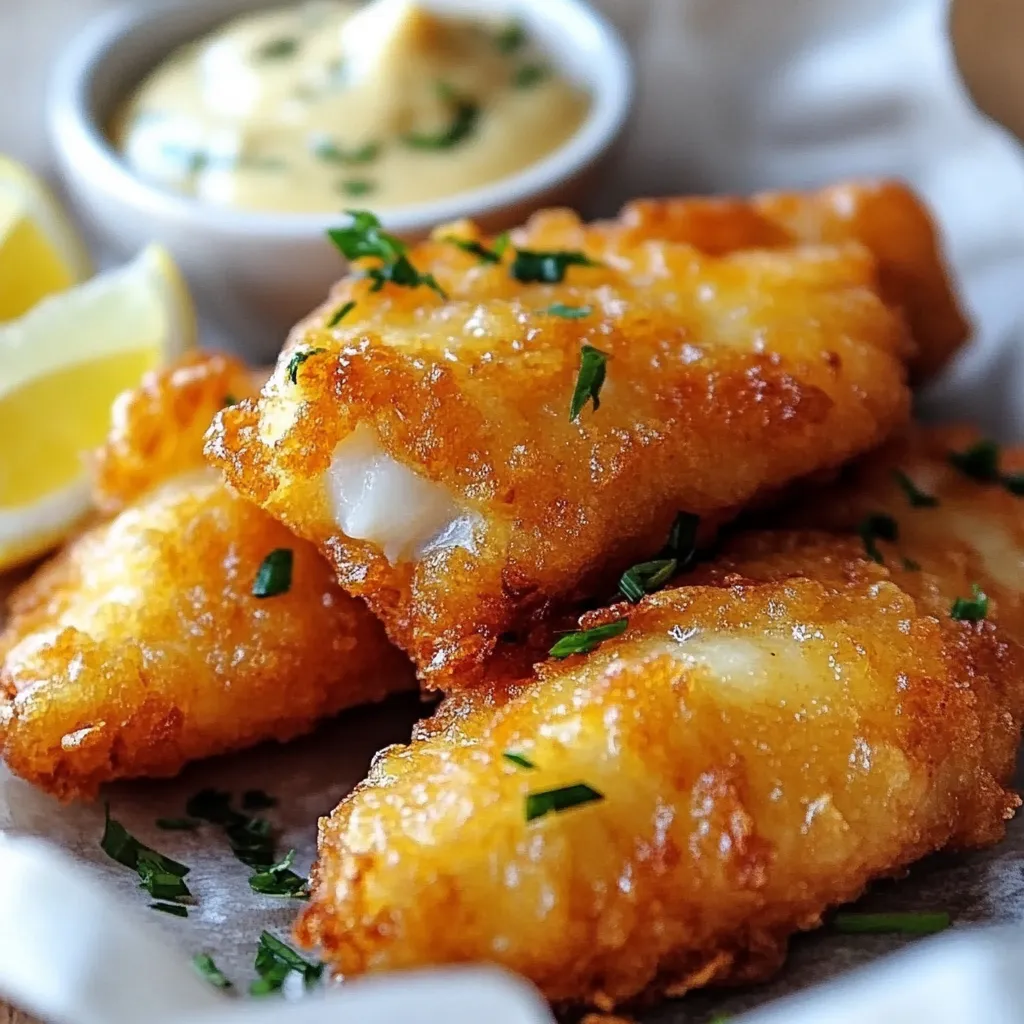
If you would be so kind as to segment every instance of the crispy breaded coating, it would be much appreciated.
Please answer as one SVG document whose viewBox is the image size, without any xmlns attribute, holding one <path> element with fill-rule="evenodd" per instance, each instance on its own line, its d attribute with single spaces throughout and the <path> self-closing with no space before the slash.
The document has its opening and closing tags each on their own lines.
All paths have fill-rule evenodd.
<svg viewBox="0 0 1024 1024">
<path fill-rule="evenodd" d="M 967 426 L 913 427 L 888 445 L 845 469 L 835 485 L 817 489 L 803 487 L 780 511 L 777 519 L 785 524 L 847 532 L 867 532 L 876 551 L 901 586 L 935 614 L 947 614 L 956 598 L 971 598 L 976 584 L 989 599 L 987 617 L 1024 645 L 1024 495 L 1024 477 L 1012 479 L 1024 471 L 1024 447 L 1005 448 L 998 452 L 993 479 L 980 480 L 953 463 L 986 439 L 975 429 Z M 890 516 L 897 536 L 891 541 L 871 527 L 871 517 Z M 983 457 L 973 472 L 985 469 Z"/>
<path fill-rule="evenodd" d="M 63 799 L 94 796 L 100 784 L 117 778 L 173 775 L 189 760 L 240 749 L 267 739 L 287 740 L 342 709 L 379 699 L 413 684 L 411 670 L 362 603 L 345 594 L 317 550 L 229 489 L 201 461 L 201 432 L 230 389 L 239 398 L 252 391 L 241 365 L 222 357 L 203 357 L 148 377 L 140 389 L 122 398 L 112 440 L 99 457 L 100 481 L 110 502 L 129 502 L 116 517 L 85 532 L 13 593 L 9 623 L 0 638 L 0 748 L 11 771 Z M 277 596 L 257 599 L 251 590 L 264 557 L 279 547 L 293 551 L 291 588 Z"/>
<path fill-rule="evenodd" d="M 922 380 L 935 375 L 964 342 L 970 330 L 953 289 L 932 218 L 913 191 L 899 181 L 881 180 L 837 184 L 811 193 L 762 193 L 749 200 L 730 198 L 685 198 L 670 200 L 639 200 L 626 205 L 622 215 L 622 229 L 688 243 L 713 255 L 741 248 L 782 248 L 798 244 L 840 244 L 855 240 L 870 249 L 878 264 L 880 288 L 886 301 L 904 311 L 918 347 L 910 365 L 915 379 Z"/>
<path fill-rule="evenodd" d="M 905 363 L 914 348 L 901 317 L 878 297 L 875 260 L 862 244 L 728 252 L 713 256 L 639 228 L 587 227 L 566 213 L 537 217 L 513 236 L 518 250 L 580 250 L 601 266 L 570 266 L 562 283 L 522 283 L 512 277 L 513 250 L 498 263 L 481 261 L 448 240 L 449 228 L 410 251 L 415 268 L 433 275 L 448 295 L 387 283 L 379 291 L 362 275 L 343 280 L 328 304 L 297 328 L 261 398 L 224 411 L 215 422 L 206 451 L 235 487 L 325 552 L 346 589 L 366 599 L 430 686 L 467 685 L 502 642 L 571 600 L 606 593 L 622 570 L 660 550 L 678 510 L 721 519 L 765 492 L 880 443 L 908 414 Z M 585 344 L 609 355 L 599 404 L 569 418 Z M 480 241 L 470 225 L 461 224 L 462 240 Z"/>
<path fill-rule="evenodd" d="M 527 681 L 466 691 L 449 698 L 412 743 L 381 752 L 366 781 L 321 823 L 312 897 L 297 929 L 301 941 L 319 945 L 332 969 L 344 975 L 467 961 L 494 961 L 530 977 L 550 1000 L 611 1008 L 626 1001 L 713 984 L 761 980 L 781 965 L 791 933 L 818 926 L 829 907 L 854 899 L 871 879 L 894 874 L 930 851 L 997 842 L 1019 799 L 1005 788 L 1013 769 L 1024 702 L 1023 652 L 992 626 L 930 617 L 875 564 L 862 558 L 855 540 L 764 535 L 758 559 L 743 562 L 728 554 L 688 585 L 590 617 L 587 626 L 628 615 L 628 629 L 587 655 L 546 663 Z M 540 793 L 582 783 L 604 798 L 526 820 Z"/>
</svg>

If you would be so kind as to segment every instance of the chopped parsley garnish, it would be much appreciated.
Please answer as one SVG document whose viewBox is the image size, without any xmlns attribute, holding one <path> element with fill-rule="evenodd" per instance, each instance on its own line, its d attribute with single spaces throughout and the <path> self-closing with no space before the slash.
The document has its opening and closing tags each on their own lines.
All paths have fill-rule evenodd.
<svg viewBox="0 0 1024 1024">
<path fill-rule="evenodd" d="M 340 182 L 338 187 L 341 192 L 350 197 L 358 197 L 370 194 L 375 191 L 377 186 L 374 182 L 364 179 L 353 179 Z"/>
<path fill-rule="evenodd" d="M 100 844 L 105 853 L 119 863 L 138 873 L 141 886 L 156 900 L 169 902 L 154 903 L 150 907 L 187 918 L 187 909 L 171 901 L 179 901 L 192 895 L 184 879 L 190 869 L 140 842 L 134 837 L 118 822 L 110 817 L 109 804 L 105 804 L 105 825 Z"/>
<path fill-rule="evenodd" d="M 923 935 L 933 934 L 944 930 L 951 925 L 950 913 L 942 911 L 936 912 L 857 913 L 853 912 L 836 913 L 832 921 L 832 926 L 836 931 L 846 934 L 888 934 L 893 933 Z"/>
<path fill-rule="evenodd" d="M 645 595 L 657 591 L 679 571 L 690 567 L 696 556 L 696 539 L 701 518 L 695 514 L 680 512 L 676 517 L 670 530 L 669 538 L 661 558 L 635 565 L 625 572 L 619 581 L 619 589 L 626 598 L 635 604 Z"/>
<path fill-rule="evenodd" d="M 297 384 L 297 376 L 299 368 L 311 357 L 316 354 L 326 351 L 321 348 L 313 348 L 311 349 L 301 349 L 293 353 L 286 368 L 286 378 L 292 385 Z"/>
<path fill-rule="evenodd" d="M 410 147 L 423 150 L 447 150 L 463 142 L 474 133 L 480 114 L 479 105 L 471 98 L 460 95 L 447 83 L 439 82 L 438 92 L 444 102 L 451 107 L 451 118 L 448 125 L 440 131 L 433 133 L 410 132 L 403 135 L 403 141 Z"/>
<path fill-rule="evenodd" d="M 548 307 L 547 312 L 552 315 L 568 319 L 582 319 L 592 314 L 593 308 L 587 305 L 581 306 L 573 306 L 560 303 L 555 303 Z"/>
<path fill-rule="evenodd" d="M 662 559 L 636 564 L 624 573 L 619 582 L 619 589 L 627 599 L 634 603 L 638 602 L 646 594 L 656 592 L 674 575 L 677 565 L 676 559 Z"/>
<path fill-rule="evenodd" d="M 1007 491 L 1017 497 L 1024 497 L 1024 473 L 1001 474 L 999 467 L 1000 457 L 1000 446 L 992 440 L 982 440 L 962 452 L 949 452 L 948 461 L 956 468 L 969 477 L 983 483 L 999 483 Z"/>
<path fill-rule="evenodd" d="M 356 301 L 348 301 L 340 307 L 330 316 L 325 325 L 328 328 L 332 328 L 338 325 L 356 306 Z"/>
<path fill-rule="evenodd" d="M 326 162 L 341 164 L 359 165 L 373 162 L 379 156 L 381 149 L 380 143 L 372 142 L 356 148 L 348 150 L 341 147 L 329 138 L 317 137 L 312 144 L 312 152 L 317 158 Z"/>
<path fill-rule="evenodd" d="M 275 842 L 271 823 L 265 818 L 251 817 L 232 808 L 230 793 L 213 789 L 205 789 L 193 796 L 186 805 L 186 813 L 193 817 L 221 825 L 224 829 L 233 853 L 240 861 L 258 870 L 269 868 L 275 863 Z"/>
<path fill-rule="evenodd" d="M 222 408 L 229 408 L 238 404 L 238 399 L 232 394 L 228 393 L 223 397 Z"/>
<path fill-rule="evenodd" d="M 178 818 L 158 818 L 155 823 L 158 828 L 168 831 L 194 831 L 200 826 L 201 822 L 195 819 L 186 817 Z"/>
<path fill-rule="evenodd" d="M 948 461 L 963 474 L 979 482 L 996 482 L 999 478 L 999 466 L 1000 450 L 998 444 L 990 440 L 982 440 L 961 452 L 949 452 Z"/>
<path fill-rule="evenodd" d="M 570 405 L 570 421 L 576 421 L 588 401 L 592 400 L 595 413 L 599 407 L 599 395 L 606 377 L 606 364 L 609 357 L 606 353 L 588 344 L 581 346 L 581 360 L 576 383 Z"/>
<path fill-rule="evenodd" d="M 295 972 L 301 976 L 307 988 L 313 986 L 321 978 L 324 968 L 324 964 L 315 964 L 307 961 L 289 946 L 266 931 L 262 931 L 260 937 L 254 965 L 259 978 L 250 985 L 250 994 L 254 996 L 264 995 L 280 990 L 289 974 Z"/>
<path fill-rule="evenodd" d="M 975 582 L 972 586 L 972 598 L 956 598 L 952 605 L 950 614 L 953 619 L 962 621 L 977 622 L 985 619 L 988 611 L 989 598 Z"/>
<path fill-rule="evenodd" d="M 559 813 L 583 805 L 603 800 L 605 796 L 584 782 L 526 795 L 525 816 L 527 823 L 551 813 Z"/>
<path fill-rule="evenodd" d="M 504 751 L 502 755 L 504 759 L 519 767 L 530 770 L 535 769 L 536 765 L 524 755 L 513 751 Z"/>
<path fill-rule="evenodd" d="M 231 798 L 230 793 L 211 788 L 207 788 L 198 792 L 187 801 L 185 814 L 214 824 L 226 825 L 239 816 L 230 806 Z"/>
<path fill-rule="evenodd" d="M 527 43 L 528 38 L 525 28 L 521 22 L 514 20 L 502 27 L 495 36 L 494 40 L 496 48 L 503 54 L 511 54 L 522 48 Z"/>
<path fill-rule="evenodd" d="M 939 505 L 939 501 L 935 496 L 920 490 L 909 476 L 904 472 L 898 469 L 893 471 L 893 476 L 906 496 L 911 506 L 920 508 L 935 507 Z"/>
<path fill-rule="evenodd" d="M 570 266 L 599 267 L 600 263 L 577 251 L 540 251 L 520 249 L 516 253 L 515 258 L 510 267 L 511 276 L 522 283 L 540 283 L 557 284 L 563 281 Z"/>
<path fill-rule="evenodd" d="M 512 83 L 515 88 L 522 89 L 531 88 L 543 81 L 549 74 L 548 66 L 537 63 L 528 63 L 519 67 L 513 76 Z"/>
<path fill-rule="evenodd" d="M 442 240 L 454 245 L 466 253 L 476 256 L 481 262 L 496 264 L 500 263 L 503 256 L 508 247 L 510 240 L 510 235 L 506 232 L 496 237 L 493 249 L 488 249 L 480 242 L 473 240 L 463 239 L 453 236 L 447 236 Z"/>
<path fill-rule="evenodd" d="M 159 902 L 149 903 L 149 908 L 181 918 L 188 918 L 188 910 L 186 906 L 177 903 Z"/>
<path fill-rule="evenodd" d="M 252 595 L 257 598 L 268 598 L 287 593 L 291 586 L 293 566 L 293 551 L 289 548 L 279 548 L 270 552 L 261 564 L 252 587 Z"/>
<path fill-rule="evenodd" d="M 885 565 L 884 558 L 876 543 L 878 539 L 893 542 L 897 540 L 899 532 L 896 520 L 891 516 L 879 513 L 875 513 L 867 516 L 858 527 L 858 532 L 864 545 L 865 551 L 870 558 L 879 564 Z"/>
<path fill-rule="evenodd" d="M 227 825 L 225 829 L 231 850 L 238 860 L 252 868 L 261 869 L 269 868 L 275 861 L 275 842 L 271 824 L 268 819 L 258 817 L 248 818 L 241 816 L 242 820 Z"/>
<path fill-rule="evenodd" d="M 275 60 L 288 58 L 294 56 L 299 49 L 300 41 L 297 37 L 285 36 L 264 42 L 256 51 L 255 57 L 261 60 Z"/>
<path fill-rule="evenodd" d="M 295 850 L 289 850 L 285 857 L 277 863 L 253 875 L 248 879 L 252 891 L 266 895 L 300 898 L 308 897 L 307 880 L 291 869 L 295 856 Z"/>
<path fill-rule="evenodd" d="M 568 633 L 562 636 L 549 651 L 550 655 L 558 659 L 563 659 L 575 654 L 585 654 L 594 650 L 605 640 L 621 635 L 628 628 L 628 618 L 622 618 L 606 624 L 588 629 Z"/>
<path fill-rule="evenodd" d="M 214 987 L 225 990 L 233 988 L 232 983 L 216 965 L 212 957 L 207 954 L 197 954 L 192 959 L 193 966 L 198 973 Z"/>
<path fill-rule="evenodd" d="M 185 877 L 190 871 L 188 867 L 165 856 L 143 844 L 129 833 L 119 822 L 111 818 L 109 804 L 105 804 L 105 825 L 100 844 L 104 852 L 114 860 L 132 870 L 158 871 L 181 878 Z"/>
<path fill-rule="evenodd" d="M 430 288 L 444 300 L 448 296 L 431 274 L 420 274 L 408 259 L 406 244 L 399 239 L 383 230 L 380 221 L 373 213 L 363 210 L 347 210 L 353 221 L 349 227 L 329 229 L 328 234 L 331 241 L 347 259 L 352 260 L 374 257 L 381 261 L 381 266 L 368 269 L 366 276 L 373 282 L 371 291 L 380 291 L 386 282 L 413 288 L 424 286 Z"/>
<path fill-rule="evenodd" d="M 182 171 L 189 174 L 198 174 L 207 168 L 211 162 L 211 155 L 203 150 L 173 142 L 168 142 L 161 145 L 161 153 L 167 159 L 179 164 Z"/>
<path fill-rule="evenodd" d="M 264 791 L 259 789 L 252 789 L 246 791 L 243 795 L 241 803 L 243 810 L 250 811 L 266 810 L 277 806 L 278 800 L 271 796 Z"/>
</svg>

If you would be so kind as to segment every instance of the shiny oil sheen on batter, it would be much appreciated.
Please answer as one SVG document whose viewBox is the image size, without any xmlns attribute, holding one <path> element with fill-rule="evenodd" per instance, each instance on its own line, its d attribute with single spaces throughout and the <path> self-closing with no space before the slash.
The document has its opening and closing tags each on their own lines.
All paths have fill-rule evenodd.
<svg viewBox="0 0 1024 1024">
<path fill-rule="evenodd" d="M 144 80 L 117 119 L 112 132 L 130 166 L 143 178 L 214 205 L 272 212 L 330 212 L 354 205 L 390 208 L 446 197 L 493 182 L 533 164 L 565 142 L 580 127 L 591 98 L 560 75 L 519 22 L 470 20 L 437 15 L 408 0 L 377 0 L 365 5 L 316 0 L 248 14 L 177 50 Z"/>
</svg>

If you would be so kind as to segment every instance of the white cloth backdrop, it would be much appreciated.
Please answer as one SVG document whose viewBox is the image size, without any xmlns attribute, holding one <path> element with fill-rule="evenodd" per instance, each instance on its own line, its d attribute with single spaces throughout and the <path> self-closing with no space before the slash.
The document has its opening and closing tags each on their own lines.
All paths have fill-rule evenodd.
<svg viewBox="0 0 1024 1024">
<path fill-rule="evenodd" d="M 852 175 L 898 174 L 917 184 L 938 211 L 978 329 L 978 342 L 949 381 L 925 401 L 926 412 L 973 417 L 1004 436 L 1024 438 L 1024 346 L 1015 341 L 1024 312 L 1024 161 L 1016 143 L 973 111 L 956 79 L 946 37 L 944 0 L 598 0 L 634 43 L 640 77 L 640 101 L 629 144 L 603 199 L 608 208 L 627 196 L 685 190 L 730 191 L 809 184 Z M 46 76 L 54 54 L 79 25 L 115 0 L 0 0 L 0 148 L 45 168 L 47 151 L 42 115 Z"/>
</svg>

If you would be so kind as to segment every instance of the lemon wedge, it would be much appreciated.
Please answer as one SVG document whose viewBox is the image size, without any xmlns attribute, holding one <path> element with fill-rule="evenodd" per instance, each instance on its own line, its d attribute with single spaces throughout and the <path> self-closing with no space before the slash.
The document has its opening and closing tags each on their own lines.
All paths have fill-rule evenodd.
<svg viewBox="0 0 1024 1024">
<path fill-rule="evenodd" d="M 62 539 L 89 508 L 89 485 L 82 455 L 102 442 L 109 428 L 111 402 L 124 389 L 135 386 L 146 371 L 175 358 L 195 343 L 195 314 L 187 288 L 170 255 L 160 246 L 150 246 L 130 263 L 41 302 L 20 319 L 0 325 L 0 570 L 38 555 Z"/>
<path fill-rule="evenodd" d="M 85 249 L 74 228 L 47 188 L 28 170 L 13 160 L 0 156 L 0 323 L 19 317 L 48 295 L 63 291 L 86 278 L 89 273 L 89 263 Z"/>
</svg>

